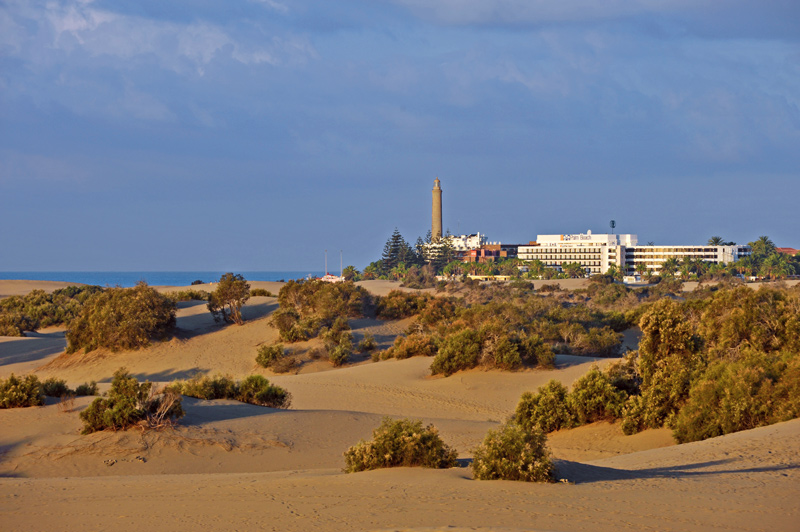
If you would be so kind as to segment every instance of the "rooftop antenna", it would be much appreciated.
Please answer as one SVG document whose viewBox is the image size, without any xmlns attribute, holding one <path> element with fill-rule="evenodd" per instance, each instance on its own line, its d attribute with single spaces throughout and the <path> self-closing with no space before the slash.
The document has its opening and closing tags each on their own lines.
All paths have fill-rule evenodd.
<svg viewBox="0 0 800 532">
<path fill-rule="evenodd" d="M 327 256 L 327 248 L 325 251 L 325 275 L 329 274 L 328 273 Z"/>
<path fill-rule="evenodd" d="M 614 234 L 614 230 L 616 226 L 616 224 L 615 220 L 611 220 L 609 226 L 610 224 L 611 231 L 612 229 L 612 234 Z"/>
<path fill-rule="evenodd" d="M 340 250 L 340 277 L 343 277 L 343 252 L 344 251 Z"/>
</svg>

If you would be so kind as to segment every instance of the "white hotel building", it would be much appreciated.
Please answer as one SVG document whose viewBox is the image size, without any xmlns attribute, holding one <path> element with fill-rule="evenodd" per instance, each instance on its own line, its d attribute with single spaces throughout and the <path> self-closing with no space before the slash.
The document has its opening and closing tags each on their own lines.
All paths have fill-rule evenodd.
<svg viewBox="0 0 800 532">
<path fill-rule="evenodd" d="M 610 266 L 614 265 L 626 275 L 635 275 L 636 264 L 643 263 L 651 273 L 658 274 L 664 261 L 672 257 L 681 262 L 685 257 L 703 260 L 712 263 L 730 263 L 750 254 L 750 247 L 743 246 L 639 246 L 637 235 L 627 234 L 593 234 L 589 230 L 584 234 L 538 235 L 536 242 L 532 242 L 528 245 L 520 245 L 518 249 L 518 258 L 527 261 L 539 260 L 548 267 L 560 270 L 562 263 L 580 263 L 590 276 L 607 272 Z"/>
</svg>

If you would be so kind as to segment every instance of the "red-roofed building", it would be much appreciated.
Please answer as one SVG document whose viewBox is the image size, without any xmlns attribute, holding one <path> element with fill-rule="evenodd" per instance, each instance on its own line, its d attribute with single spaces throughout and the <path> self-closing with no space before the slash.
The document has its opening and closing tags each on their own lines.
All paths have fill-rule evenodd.
<svg viewBox="0 0 800 532">
<path fill-rule="evenodd" d="M 776 250 L 777 252 L 790 255 L 793 256 L 800 252 L 800 250 L 792 248 L 784 247 L 777 247 Z"/>
</svg>

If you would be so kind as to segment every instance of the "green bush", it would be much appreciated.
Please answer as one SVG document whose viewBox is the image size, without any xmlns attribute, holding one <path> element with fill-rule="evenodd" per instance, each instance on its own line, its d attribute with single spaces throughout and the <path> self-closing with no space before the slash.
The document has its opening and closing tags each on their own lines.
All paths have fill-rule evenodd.
<svg viewBox="0 0 800 532">
<path fill-rule="evenodd" d="M 580 378 L 573 384 L 573 388 L 567 399 L 569 410 L 577 421 L 581 425 L 603 420 L 612 420 L 620 417 L 627 395 L 613 386 L 609 378 L 594 365 L 590 371 Z"/>
<path fill-rule="evenodd" d="M 195 300 L 200 301 L 209 301 L 210 297 L 210 293 L 199 290 L 184 290 L 180 291 L 174 291 L 163 294 L 174 302 L 182 302 Z"/>
<path fill-rule="evenodd" d="M 234 399 L 238 394 L 238 387 L 236 383 L 230 376 L 216 375 L 212 378 L 207 376 L 196 375 L 187 381 L 177 381 L 168 386 L 168 389 L 185 396 L 193 397 L 206 400 L 223 399 Z"/>
<path fill-rule="evenodd" d="M 258 350 L 256 360 L 257 364 L 265 368 L 269 368 L 275 365 L 279 361 L 286 357 L 286 352 L 282 344 L 277 344 L 273 345 L 262 345 Z"/>
<path fill-rule="evenodd" d="M 72 392 L 67 385 L 65 380 L 58 379 L 54 377 L 51 377 L 42 382 L 42 390 L 45 396 L 54 397 L 61 397 L 70 394 Z"/>
<path fill-rule="evenodd" d="M 34 290 L 24 296 L 16 296 L 0 299 L 0 336 L 23 336 L 25 331 L 34 331 L 42 327 L 65 324 L 69 322 L 78 315 L 85 301 L 94 294 L 103 291 L 99 286 L 69 286 L 48 294 L 42 290 Z"/>
<path fill-rule="evenodd" d="M 476 367 L 478 363 L 482 346 L 482 340 L 479 332 L 469 329 L 465 329 L 444 339 L 431 365 L 431 371 L 432 375 L 441 374 L 448 376 L 460 370 Z"/>
<path fill-rule="evenodd" d="M 242 402 L 274 408 L 288 408 L 291 403 L 291 394 L 282 388 L 272 384 L 265 378 L 259 375 L 251 375 L 246 378 L 239 384 L 236 399 Z"/>
<path fill-rule="evenodd" d="M 396 320 L 406 318 L 418 314 L 425 308 L 431 297 L 421 293 L 414 293 L 397 290 L 391 290 L 388 295 L 379 298 L 377 305 L 376 314 L 379 319 Z"/>
<path fill-rule="evenodd" d="M 619 356 L 622 342 L 622 334 L 616 332 L 610 327 L 592 327 L 577 336 L 577 337 L 571 345 L 572 353 L 578 354 L 611 357 Z"/>
<path fill-rule="evenodd" d="M 535 395 L 530 392 L 524 392 L 515 410 L 514 421 L 527 430 L 540 429 L 547 433 L 564 428 L 568 428 L 574 426 L 574 417 L 569 407 L 567 387 L 555 380 L 551 380 L 539 389 Z"/>
<path fill-rule="evenodd" d="M 519 348 L 520 354 L 524 362 L 531 364 L 535 364 L 543 368 L 554 368 L 555 355 L 550 345 L 545 343 L 539 335 L 535 334 L 531 334 L 520 341 Z"/>
<path fill-rule="evenodd" d="M 75 396 L 93 396 L 98 395 L 98 387 L 96 381 L 93 381 L 79 385 L 75 390 Z"/>
<path fill-rule="evenodd" d="M 256 288 L 250 290 L 250 295 L 254 297 L 262 296 L 263 297 L 274 297 L 274 294 L 273 294 L 267 290 L 262 288 Z"/>
<path fill-rule="evenodd" d="M 451 448 L 443 442 L 436 428 L 431 425 L 423 427 L 422 422 L 405 419 L 396 420 L 386 417 L 378 428 L 374 429 L 372 441 L 367 442 L 363 440 L 345 452 L 345 472 L 349 473 L 382 468 L 407 467 L 450 468 L 457 464 L 457 451 Z"/>
<path fill-rule="evenodd" d="M 160 394 L 154 393 L 151 382 L 140 383 L 122 367 L 114 375 L 107 398 L 97 398 L 79 415 L 84 424 L 82 435 L 104 430 L 123 430 L 135 425 L 154 428 L 172 424 L 184 414 L 179 396 L 169 389 Z"/>
<path fill-rule="evenodd" d="M 152 338 L 162 339 L 167 337 L 175 327 L 175 303 L 141 281 L 135 288 L 110 288 L 93 296 L 85 302 L 79 314 L 71 323 L 66 335 L 68 343 L 67 354 L 83 349 L 87 352 L 103 347 L 113 350 L 126 349 L 135 349 L 147 346 Z"/>
<path fill-rule="evenodd" d="M 340 340 L 338 344 L 328 343 L 326 341 L 326 348 L 328 355 L 328 359 L 334 367 L 339 367 L 347 363 L 353 351 L 352 338 L 352 334 L 348 332 L 341 335 Z"/>
<path fill-rule="evenodd" d="M 357 348 L 359 352 L 366 353 L 373 352 L 377 348 L 377 344 L 375 338 L 371 333 L 368 332 L 364 334 L 362 339 L 359 343 Z"/>
<path fill-rule="evenodd" d="M 0 379 L 0 408 L 15 408 L 22 407 L 39 406 L 44 404 L 44 394 L 42 389 L 42 385 L 37 376 L 32 374 L 22 377 L 17 377 L 13 373 L 6 379 Z"/>
<path fill-rule="evenodd" d="M 481 445 L 475 449 L 472 467 L 474 478 L 480 480 L 509 480 L 533 482 L 554 482 L 554 469 L 546 443 L 547 439 L 543 431 L 537 428 L 526 428 L 512 421 L 507 421 L 498 431 L 490 430 Z"/>
<path fill-rule="evenodd" d="M 234 274 L 229 272 L 221 276 L 221 277 L 214 292 L 210 294 L 207 306 L 215 321 L 219 321 L 241 325 L 245 322 L 241 312 L 241 308 L 250 297 L 250 285 L 241 274 Z"/>
</svg>

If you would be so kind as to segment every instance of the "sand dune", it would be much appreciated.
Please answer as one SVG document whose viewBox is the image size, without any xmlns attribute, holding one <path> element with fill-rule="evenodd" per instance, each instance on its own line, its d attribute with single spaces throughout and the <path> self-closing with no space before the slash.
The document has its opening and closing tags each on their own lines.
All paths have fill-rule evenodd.
<svg viewBox="0 0 800 532">
<path fill-rule="evenodd" d="M 19 339 L 0 339 L 0 377 L 45 365 L 37 373 L 65 378 L 72 386 L 88 380 L 108 381 L 117 367 L 126 366 L 137 376 L 160 382 L 202 373 L 228 373 L 238 378 L 260 372 L 293 393 L 292 409 L 277 410 L 229 401 L 183 400 L 187 415 L 174 430 L 105 432 L 81 436 L 78 414 L 93 398 L 78 398 L 67 408 L 51 398 L 44 407 L 0 411 L 0 521 L 2 530 L 161 529 L 329 531 L 362 530 L 454 531 L 467 530 L 797 530 L 800 490 L 800 420 L 676 447 L 666 428 L 625 437 L 617 424 L 599 423 L 551 434 L 548 441 L 561 476 L 571 484 L 530 485 L 525 483 L 473 481 L 469 467 L 473 447 L 512 413 L 521 394 L 554 379 L 569 385 L 595 363 L 606 364 L 610 360 L 558 355 L 556 369 L 509 372 L 472 370 L 446 378 L 429 377 L 429 358 L 360 363 L 333 370 L 327 362 L 310 362 L 297 375 L 273 375 L 253 362 L 258 344 L 276 341 L 276 333 L 268 324 L 268 314 L 278 306 L 274 297 L 256 297 L 245 308 L 246 324 L 240 327 L 216 325 L 202 303 L 180 303 L 177 338 L 137 351 L 114 353 L 100 351 L 81 357 L 58 356 L 65 345 L 62 330 L 52 329 Z M 398 469 L 343 475 L 343 452 L 362 438 L 368 438 L 384 415 L 418 418 L 435 425 L 446 442 L 458 449 L 461 467 L 445 470 Z M 365 319 L 352 322 L 357 337 L 369 331 L 385 345 L 409 323 Z M 635 344 L 635 330 L 627 341 Z"/>
</svg>

